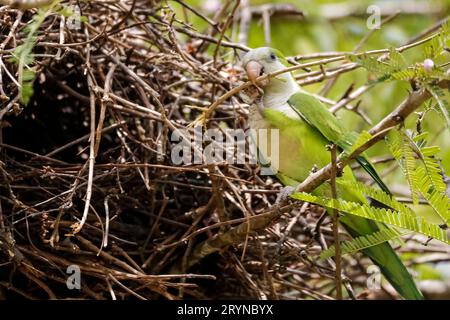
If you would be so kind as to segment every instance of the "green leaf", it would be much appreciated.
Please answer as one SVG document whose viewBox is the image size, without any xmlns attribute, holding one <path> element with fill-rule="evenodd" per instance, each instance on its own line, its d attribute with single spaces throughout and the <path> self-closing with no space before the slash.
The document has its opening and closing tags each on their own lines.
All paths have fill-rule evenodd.
<svg viewBox="0 0 450 320">
<path fill-rule="evenodd" d="M 416 77 L 416 71 L 411 69 L 407 69 L 403 70 L 397 71 L 391 74 L 392 79 L 399 80 L 408 81 Z"/>
<path fill-rule="evenodd" d="M 405 59 L 402 54 L 398 52 L 395 48 L 391 47 L 389 53 L 389 64 L 392 69 L 397 71 L 400 70 L 407 68 L 407 63 Z"/>
<path fill-rule="evenodd" d="M 445 183 L 440 164 L 434 156 L 435 152 L 434 147 L 433 149 L 425 150 L 425 153 L 421 148 L 423 158 L 422 159 L 424 168 L 424 174 L 432 187 L 437 191 L 441 193 L 445 193 L 447 188 Z M 427 155 L 429 151 L 433 152 L 431 156 Z M 420 182 L 420 175 L 419 180 Z"/>
<path fill-rule="evenodd" d="M 394 210 L 399 211 L 412 216 L 416 216 L 415 212 L 411 208 L 404 204 L 396 200 L 390 195 L 381 190 L 376 189 L 370 186 L 357 181 L 350 181 L 341 179 L 337 179 L 336 182 L 337 184 L 345 186 L 353 190 L 369 197 L 393 209 Z"/>
<path fill-rule="evenodd" d="M 446 94 L 445 93 L 440 87 L 432 85 L 427 85 L 428 90 L 432 96 L 436 101 L 437 102 L 438 110 L 443 116 L 448 129 L 450 130 L 450 107 L 448 102 L 446 98 Z"/>
<path fill-rule="evenodd" d="M 86 16 L 82 15 L 81 17 L 80 15 L 80 22 L 83 23 L 87 23 L 89 22 L 89 18 Z"/>
<path fill-rule="evenodd" d="M 433 188 L 442 193 L 446 193 L 446 186 L 440 164 L 435 157 L 440 151 L 440 148 L 437 146 L 426 146 L 425 136 L 423 134 L 418 137 L 410 137 L 406 135 L 409 141 L 409 145 L 406 146 L 411 148 L 412 152 L 414 152 L 418 157 L 421 160 L 424 171 L 424 177 L 420 176 L 416 177 L 418 181 L 422 181 L 423 184 L 423 179 L 427 179 L 429 183 Z M 418 173 L 416 169 L 416 175 Z"/>
<path fill-rule="evenodd" d="M 388 59 L 380 60 L 375 57 L 363 55 L 364 56 L 349 55 L 348 58 L 350 60 L 357 63 L 364 68 L 370 73 L 375 75 L 377 78 L 376 82 L 381 82 L 389 80 L 409 80 L 415 76 L 415 70 L 408 70 L 408 66 L 407 62 L 401 53 L 394 48 L 390 48 L 389 55 Z"/>
<path fill-rule="evenodd" d="M 395 226 L 401 228 L 420 233 L 436 239 L 448 244 L 450 244 L 446 231 L 442 229 L 439 225 L 431 223 L 418 216 L 412 216 L 408 211 L 407 213 L 384 208 L 380 208 L 372 207 L 366 204 L 347 201 L 340 199 L 335 199 L 313 195 L 306 193 L 294 193 L 291 197 L 295 199 L 319 205 L 325 207 L 338 210 L 343 213 L 351 214 L 357 216 Z"/>
<path fill-rule="evenodd" d="M 443 224 L 447 224 L 450 220 L 450 203 L 449 198 L 445 192 L 445 186 L 443 191 L 441 191 L 436 188 L 430 177 L 429 172 L 423 167 L 418 167 L 416 175 L 418 177 L 419 185 L 419 189 L 423 196 L 427 201 L 431 207 L 439 216 L 442 220 Z"/>
<path fill-rule="evenodd" d="M 28 69 L 24 69 L 23 71 L 22 80 L 22 85 L 19 91 L 20 93 L 20 102 L 26 106 L 29 102 L 34 93 L 33 85 L 35 78 L 35 72 L 32 70 Z"/>
<path fill-rule="evenodd" d="M 434 60 L 439 55 L 442 50 L 441 43 L 439 37 L 434 37 L 434 38 L 430 40 L 426 46 L 424 48 L 424 58 L 428 58 Z"/>
<path fill-rule="evenodd" d="M 396 239 L 409 232 L 400 232 L 393 228 L 385 228 L 371 234 L 360 236 L 350 240 L 341 243 L 341 255 L 351 254 L 383 243 L 389 241 Z M 333 257 L 335 254 L 335 245 L 331 245 L 327 250 L 322 251 L 320 255 L 320 259 L 324 260 Z"/>
<path fill-rule="evenodd" d="M 450 24 L 448 20 L 447 22 L 442 25 L 439 32 L 438 36 L 437 36 L 430 40 L 424 48 L 424 54 L 425 58 L 435 59 L 441 55 L 445 47 L 450 36 Z"/>
<path fill-rule="evenodd" d="M 404 175 L 408 182 L 411 192 L 412 199 L 414 204 L 418 204 L 418 198 L 419 194 L 418 185 L 418 180 L 415 174 L 416 164 L 416 160 L 414 156 L 414 152 L 411 147 L 411 140 L 404 131 L 399 129 L 400 130 L 391 130 L 388 136 L 388 145 L 391 152 L 395 159 L 396 159 L 402 170 Z"/>
<path fill-rule="evenodd" d="M 385 77 L 385 76 L 390 74 L 392 70 L 389 65 L 383 62 L 379 62 L 375 57 L 370 57 L 372 56 L 364 57 L 360 58 L 355 61 L 359 64 L 368 71 L 368 72 L 373 74 L 379 78 Z"/>
<path fill-rule="evenodd" d="M 33 84 L 35 77 L 35 73 L 30 65 L 34 62 L 34 57 L 33 50 L 37 39 L 36 35 L 40 27 L 47 17 L 59 3 L 61 0 L 54 0 L 51 4 L 42 8 L 34 15 L 32 19 L 24 29 L 24 31 L 27 35 L 23 44 L 17 47 L 14 51 L 12 55 L 11 61 L 15 63 L 19 66 L 18 70 L 20 87 L 19 89 L 20 101 L 22 104 L 27 105 L 33 95 Z"/>
</svg>

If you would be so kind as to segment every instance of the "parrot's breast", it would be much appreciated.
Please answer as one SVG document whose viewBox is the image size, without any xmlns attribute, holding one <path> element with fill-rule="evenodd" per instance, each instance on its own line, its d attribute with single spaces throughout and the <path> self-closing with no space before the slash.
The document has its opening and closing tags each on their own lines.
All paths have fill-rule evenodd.
<svg viewBox="0 0 450 320">
<path fill-rule="evenodd" d="M 263 108 L 262 112 L 256 105 L 250 107 L 248 123 L 252 131 L 252 135 L 251 143 L 255 143 L 259 153 L 259 162 L 262 164 L 270 164 L 273 174 L 281 174 L 297 181 L 303 181 L 309 174 L 314 167 L 321 167 L 325 165 L 329 162 L 329 154 L 326 150 L 326 146 L 328 142 L 317 130 L 301 119 L 301 118 L 287 103 L 276 108 Z"/>
</svg>

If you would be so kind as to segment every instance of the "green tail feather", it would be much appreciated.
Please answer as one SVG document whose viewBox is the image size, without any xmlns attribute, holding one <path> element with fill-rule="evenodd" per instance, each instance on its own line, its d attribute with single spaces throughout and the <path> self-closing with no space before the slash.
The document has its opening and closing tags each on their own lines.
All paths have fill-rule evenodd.
<svg viewBox="0 0 450 320">
<path fill-rule="evenodd" d="M 356 158 L 357 161 L 360 165 L 372 178 L 382 190 L 386 193 L 390 195 L 392 194 L 389 189 L 380 177 L 373 166 L 365 157 L 361 156 Z"/>
</svg>

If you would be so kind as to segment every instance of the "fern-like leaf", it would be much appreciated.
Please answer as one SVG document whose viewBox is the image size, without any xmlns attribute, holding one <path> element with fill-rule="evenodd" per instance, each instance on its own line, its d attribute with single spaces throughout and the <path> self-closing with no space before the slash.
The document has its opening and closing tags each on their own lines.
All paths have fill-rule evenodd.
<svg viewBox="0 0 450 320">
<path fill-rule="evenodd" d="M 446 21 L 441 27 L 438 36 L 436 36 L 428 42 L 424 49 L 424 54 L 425 58 L 434 59 L 438 57 L 442 52 L 444 48 L 446 45 L 446 43 L 450 36 L 450 23 Z"/>
<path fill-rule="evenodd" d="M 407 63 L 405 59 L 395 48 L 391 47 L 389 51 L 389 64 L 391 68 L 391 69 L 396 71 L 405 69 L 407 67 Z"/>
<path fill-rule="evenodd" d="M 446 186 L 440 164 L 435 156 L 441 149 L 437 146 L 431 146 L 429 147 L 423 147 L 419 149 L 421 159 L 424 167 L 425 173 L 432 187 L 437 191 L 441 193 L 446 193 Z"/>
<path fill-rule="evenodd" d="M 409 185 L 411 192 L 412 199 L 414 204 L 418 204 L 419 195 L 418 184 L 418 180 L 415 174 L 416 162 L 413 151 L 410 145 L 410 139 L 403 130 L 392 130 L 389 135 L 388 145 L 390 150 L 392 154 L 399 164 Z"/>
<path fill-rule="evenodd" d="M 23 44 L 16 48 L 12 55 L 12 61 L 18 64 L 18 79 L 20 84 L 19 93 L 20 100 L 22 104 L 27 105 L 33 94 L 33 85 L 35 78 L 35 72 L 29 65 L 33 63 L 34 59 L 33 49 L 35 45 L 37 37 L 37 33 L 40 27 L 46 18 L 53 10 L 57 6 L 61 0 L 53 0 L 47 8 L 38 10 L 37 14 L 34 15 L 32 20 L 24 29 L 27 36 Z"/>
<path fill-rule="evenodd" d="M 393 70 L 387 63 L 378 61 L 375 57 L 369 56 L 361 56 L 349 55 L 348 58 L 349 60 L 357 63 L 371 74 L 375 75 L 378 79 L 377 81 L 381 82 L 386 80 L 390 78 L 390 74 Z"/>
<path fill-rule="evenodd" d="M 363 250 L 398 238 L 405 234 L 409 232 L 401 232 L 393 228 L 385 228 L 371 234 L 360 236 L 350 240 L 341 243 L 341 254 L 343 255 L 355 253 Z M 320 259 L 324 260 L 333 257 L 335 254 L 335 245 L 331 245 L 327 250 L 322 251 L 320 255 Z"/>
<path fill-rule="evenodd" d="M 434 188 L 431 180 L 424 167 L 420 167 L 416 169 L 416 174 L 420 182 L 418 186 L 420 191 L 423 196 L 427 201 L 431 207 L 439 216 L 442 220 L 443 224 L 447 224 L 450 220 L 450 203 L 449 198 L 445 192 L 441 192 L 435 188 Z"/>
<path fill-rule="evenodd" d="M 336 182 L 337 184 L 345 186 L 355 191 L 365 195 L 375 200 L 396 211 L 402 212 L 412 216 L 416 216 L 415 212 L 411 208 L 404 204 L 396 200 L 390 195 L 381 190 L 376 189 L 370 186 L 363 183 L 357 181 L 353 181 L 338 179 Z"/>
<path fill-rule="evenodd" d="M 395 80 L 399 80 L 408 81 L 412 79 L 416 76 L 416 71 L 414 70 L 407 69 L 403 70 L 400 70 L 395 72 L 391 74 L 391 78 Z"/>
<path fill-rule="evenodd" d="M 440 88 L 438 86 L 428 85 L 427 84 L 427 88 L 430 93 L 434 99 L 437 103 L 438 110 L 443 116 L 448 129 L 450 130 L 450 107 L 448 102 L 446 99 L 446 95 L 444 91 Z"/>
<path fill-rule="evenodd" d="M 335 199 L 312 195 L 308 193 L 294 193 L 291 197 L 295 199 L 319 205 L 325 207 L 338 210 L 341 212 L 388 224 L 401 228 L 420 233 L 432 238 L 439 240 L 445 243 L 450 244 L 446 231 L 438 225 L 427 221 L 421 217 L 417 216 L 413 216 L 407 213 L 384 208 L 376 208 L 368 205 L 355 202 L 346 201 L 341 199 Z"/>
</svg>

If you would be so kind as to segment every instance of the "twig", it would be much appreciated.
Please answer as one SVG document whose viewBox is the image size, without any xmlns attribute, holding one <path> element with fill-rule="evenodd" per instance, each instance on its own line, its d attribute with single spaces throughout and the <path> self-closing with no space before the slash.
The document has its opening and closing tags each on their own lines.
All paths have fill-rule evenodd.
<svg viewBox="0 0 450 320">
<path fill-rule="evenodd" d="M 94 175 L 95 153 L 95 111 L 96 99 L 95 94 L 93 91 L 94 86 L 94 82 L 88 66 L 88 75 L 87 79 L 90 92 L 90 139 L 89 137 L 90 145 L 89 149 L 88 170 L 88 180 L 86 192 L 85 206 L 84 207 L 82 218 L 79 223 L 74 226 L 72 234 L 76 234 L 80 232 L 87 219 L 88 214 L 92 195 L 93 181 Z M 89 56 L 89 50 L 88 53 Z M 86 60 L 89 61 L 89 59 Z"/>
<path fill-rule="evenodd" d="M 247 45 L 250 25 L 251 23 L 252 15 L 250 7 L 249 0 L 241 0 L 240 13 L 239 17 L 240 21 L 239 27 L 238 42 L 238 43 L 243 45 Z"/>
<path fill-rule="evenodd" d="M 240 4 L 240 0 L 235 0 L 235 4 L 231 12 L 228 16 L 226 21 L 222 27 L 222 29 L 220 33 L 219 39 L 213 54 L 213 66 L 217 68 L 217 56 L 219 52 L 225 33 L 233 19 L 236 11 Z"/>
<path fill-rule="evenodd" d="M 339 213 L 337 209 L 333 209 L 333 232 L 335 248 L 335 269 L 336 291 L 336 296 L 338 300 L 342 300 L 342 279 L 341 252 L 339 232 Z M 337 171 L 336 161 L 337 153 L 335 144 L 333 144 L 329 147 L 331 155 L 331 175 L 330 179 L 332 199 L 337 199 L 336 181 Z"/>
</svg>

